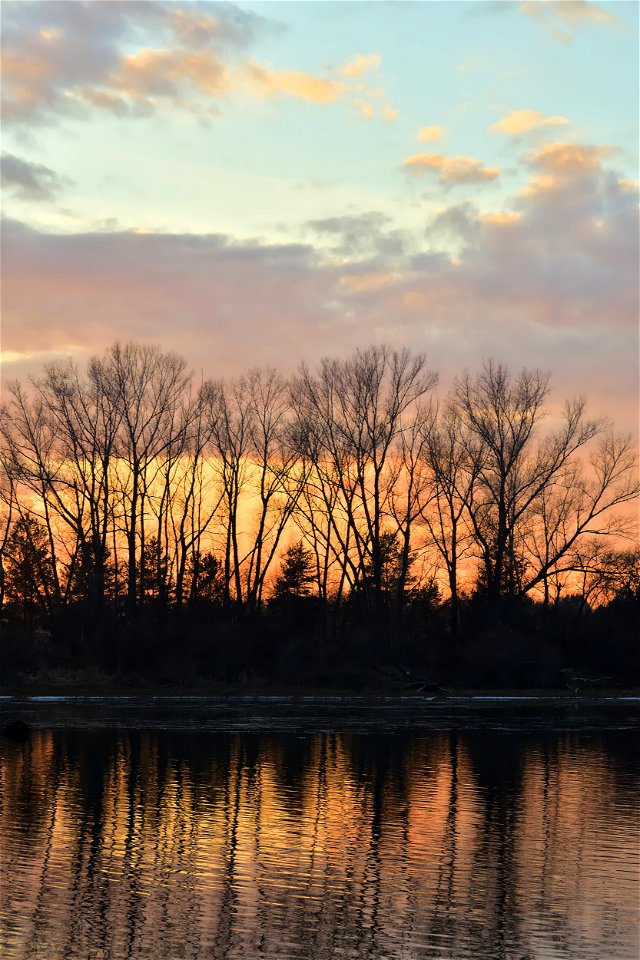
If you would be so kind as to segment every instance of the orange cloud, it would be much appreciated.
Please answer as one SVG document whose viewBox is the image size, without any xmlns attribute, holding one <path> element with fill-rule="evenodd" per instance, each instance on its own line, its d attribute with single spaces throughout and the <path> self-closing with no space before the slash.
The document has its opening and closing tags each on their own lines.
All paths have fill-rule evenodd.
<svg viewBox="0 0 640 960">
<path fill-rule="evenodd" d="M 376 53 L 372 53 L 367 55 L 357 54 L 351 57 L 339 72 L 343 75 L 350 78 L 357 77 L 371 70 L 377 70 L 380 66 L 382 62 L 382 57 Z"/>
<path fill-rule="evenodd" d="M 136 53 L 122 56 L 120 70 L 113 85 L 134 100 L 157 96 L 174 96 L 182 84 L 187 84 L 203 94 L 217 96 L 229 87 L 226 70 L 217 57 L 209 51 L 175 51 L 151 49 L 144 49 Z"/>
<path fill-rule="evenodd" d="M 521 220 L 522 214 L 518 212 L 510 212 L 506 213 L 492 213 L 481 215 L 479 219 L 483 222 L 491 225 L 502 226 L 507 226 L 516 223 Z"/>
<path fill-rule="evenodd" d="M 529 164 L 536 171 L 529 179 L 528 183 L 520 190 L 518 195 L 523 198 L 529 198 L 557 191 L 572 181 L 588 178 L 601 172 L 601 160 L 615 152 L 614 148 L 604 145 L 586 145 L 563 143 L 546 144 L 528 157 Z"/>
<path fill-rule="evenodd" d="M 442 126 L 432 125 L 421 128 L 418 133 L 417 138 L 420 141 L 434 142 L 443 138 L 445 134 L 445 130 Z"/>
<path fill-rule="evenodd" d="M 541 127 L 564 125 L 569 124 L 569 120 L 562 116 L 545 117 L 539 110 L 514 110 L 489 127 L 490 132 L 502 133 L 510 135 L 516 135 L 528 132 Z"/>
<path fill-rule="evenodd" d="M 36 3 L 15 5 L 4 40 L 3 63 L 3 108 L 5 122 L 45 121 L 56 114 L 76 114 L 93 107 L 125 113 L 156 110 L 164 101 L 198 113 L 212 113 L 211 98 L 227 91 L 226 64 L 234 63 L 267 21 L 256 15 L 243 13 L 230 5 L 216 5 L 215 16 L 177 0 L 172 3 L 129 4 L 125 3 L 78 4 Z"/>
<path fill-rule="evenodd" d="M 528 183 L 519 190 L 518 196 L 524 198 L 532 197 L 549 192 L 557 188 L 560 184 L 560 180 L 554 176 L 548 175 L 543 176 L 534 176 L 530 177 Z"/>
<path fill-rule="evenodd" d="M 23 56 L 15 55 L 10 49 L 2 53 L 1 73 L 4 92 L 2 108 L 5 120 L 39 109 L 47 99 L 46 91 L 55 80 L 55 71 L 53 65 L 45 59 L 34 55 Z"/>
<path fill-rule="evenodd" d="M 424 153 L 411 155 L 404 162 L 404 166 L 413 172 L 419 173 L 425 170 L 432 171 L 439 173 L 439 182 L 446 184 L 456 184 L 480 182 L 494 180 L 500 175 L 500 168 L 494 167 L 484 167 L 481 162 L 471 157 L 458 156 L 450 157 L 435 153 Z"/>
<path fill-rule="evenodd" d="M 599 167 L 601 159 L 613 153 L 613 148 L 602 145 L 584 145 L 561 143 L 547 144 L 539 150 L 531 159 L 531 163 L 546 174 L 565 177 L 593 171 Z"/>
<path fill-rule="evenodd" d="M 215 101 L 238 90 L 263 99 L 286 96 L 320 104 L 330 103 L 350 94 L 368 102 L 371 98 L 357 78 L 381 65 L 380 54 L 355 54 L 343 67 L 321 77 L 297 70 L 280 69 L 245 58 L 244 50 L 261 27 L 262 17 L 239 12 L 231 5 L 220 5 L 212 15 L 178 3 L 139 4 L 139 19 L 126 4 L 80 5 L 42 4 L 38 10 L 41 29 L 33 31 L 30 10 L 40 5 L 21 5 L 16 16 L 22 27 L 13 31 L 3 56 L 4 119 L 19 122 L 58 113 L 80 113 L 80 109 L 97 108 L 123 114 L 157 111 L 164 104 L 209 117 L 217 112 Z M 391 119 L 389 103 L 381 116 Z"/>
<path fill-rule="evenodd" d="M 177 38 L 183 43 L 189 44 L 197 43 L 202 44 L 224 33 L 224 26 L 215 15 L 200 15 L 192 11 L 184 9 L 178 9 L 171 12 L 171 24 Z"/>
<path fill-rule="evenodd" d="M 260 97 L 276 97 L 283 94 L 295 98 L 322 104 L 333 102 L 340 98 L 346 93 L 348 88 L 344 83 L 303 73 L 298 71 L 279 71 L 271 68 L 263 67 L 254 62 L 248 65 L 244 72 L 244 77 L 247 87 Z"/>
<path fill-rule="evenodd" d="M 375 113 L 375 110 L 372 104 L 366 102 L 359 99 L 354 99 L 353 104 L 359 111 L 363 116 L 369 119 L 373 117 Z"/>
<path fill-rule="evenodd" d="M 357 275 L 347 275 L 340 278 L 340 285 L 348 291 L 355 293 L 364 293 L 379 290 L 392 284 L 396 278 L 391 274 L 369 273 Z"/>
<path fill-rule="evenodd" d="M 596 4 L 587 0 L 521 0 L 519 8 L 522 13 L 548 25 L 556 38 L 565 43 L 570 42 L 574 31 L 583 26 L 604 24 L 618 28 L 622 25 L 619 19 Z"/>
</svg>

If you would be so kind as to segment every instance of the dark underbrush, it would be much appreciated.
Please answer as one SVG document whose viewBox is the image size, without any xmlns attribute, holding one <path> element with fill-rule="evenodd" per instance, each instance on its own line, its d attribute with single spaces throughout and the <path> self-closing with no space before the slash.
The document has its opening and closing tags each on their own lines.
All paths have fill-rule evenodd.
<svg viewBox="0 0 640 960">
<path fill-rule="evenodd" d="M 81 608 L 68 608 L 52 622 L 23 624 L 6 611 L 2 633 L 0 681 L 4 690 L 81 689 L 235 690 L 282 689 L 292 690 L 399 691 L 415 689 L 424 680 L 451 689 L 628 689 L 640 685 L 640 659 L 638 655 L 638 601 L 617 601 L 595 610 L 578 611 L 567 604 L 548 611 L 536 604 L 522 603 L 497 609 L 470 602 L 462 611 L 460 631 L 453 637 L 449 629 L 446 605 L 430 611 L 408 611 L 401 624 L 385 617 L 372 624 L 350 610 L 335 618 L 334 611 L 320 608 L 312 598 L 301 598 L 256 614 L 239 616 L 207 605 L 180 615 L 146 607 L 128 619 L 109 610 L 89 624 Z"/>
</svg>

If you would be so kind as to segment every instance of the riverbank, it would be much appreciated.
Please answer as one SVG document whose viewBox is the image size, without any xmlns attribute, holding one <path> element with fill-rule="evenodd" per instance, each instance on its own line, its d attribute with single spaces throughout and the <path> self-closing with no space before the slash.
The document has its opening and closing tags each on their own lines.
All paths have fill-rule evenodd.
<svg viewBox="0 0 640 960">
<path fill-rule="evenodd" d="M 491 730 L 503 734 L 551 731 L 637 730 L 640 725 L 640 696 L 578 695 L 572 697 L 525 693 L 495 693 L 455 694 L 436 698 L 419 695 L 330 695 L 247 695 L 131 695 L 40 695 L 0 697 L 0 729 L 11 729 L 10 724 L 24 724 L 22 740 L 47 732 L 111 736 L 115 732 L 151 734 L 159 738 L 208 735 L 216 737 L 235 734 L 305 736 L 320 734 L 357 734 L 389 737 L 404 731 L 476 731 L 479 735 Z"/>
<path fill-rule="evenodd" d="M 157 699 L 194 698 L 288 698 L 293 699 L 320 698 L 341 698 L 345 700 L 370 697 L 411 698 L 415 697 L 424 700 L 453 700 L 474 698 L 491 699 L 555 699 L 578 700 L 640 698 L 640 687 L 585 686 L 578 690 L 565 687 L 515 687 L 452 686 L 431 691 L 417 691 L 405 685 L 388 681 L 363 685 L 356 689 L 352 686 L 300 684 L 270 684 L 252 681 L 232 683 L 163 684 L 128 682 L 105 676 L 90 678 L 68 674 L 61 676 L 51 676 L 43 678 L 30 678 L 0 686 L 0 697 L 23 698 L 69 697 L 74 698 L 152 698 Z"/>
</svg>

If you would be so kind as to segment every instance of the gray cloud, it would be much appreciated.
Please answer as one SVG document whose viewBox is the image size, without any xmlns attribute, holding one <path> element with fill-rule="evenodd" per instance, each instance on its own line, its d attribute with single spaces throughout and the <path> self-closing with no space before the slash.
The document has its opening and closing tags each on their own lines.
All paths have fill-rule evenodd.
<svg viewBox="0 0 640 960">
<path fill-rule="evenodd" d="M 396 257 L 405 253 L 406 239 L 401 231 L 392 228 L 391 218 L 375 210 L 364 214 L 339 216 L 310 221 L 305 225 L 316 235 L 329 239 L 336 254 L 352 257 L 370 256 Z"/>
<path fill-rule="evenodd" d="M 464 7 L 464 16 L 472 18 L 505 13 L 517 9 L 518 4 L 516 0 L 472 0 Z"/>
<path fill-rule="evenodd" d="M 428 351 L 429 363 L 447 376 L 490 355 L 512 364 L 552 368 L 559 394 L 587 393 L 596 409 L 611 413 L 629 430 L 636 426 L 638 315 L 637 266 L 637 191 L 602 165 L 602 152 L 541 152 L 529 158 L 532 180 L 512 205 L 512 215 L 483 216 L 473 204 L 454 205 L 437 216 L 430 231 L 431 252 L 386 259 L 374 249 L 347 262 L 324 258 L 312 244 L 274 245 L 239 243 L 227 236 L 154 234 L 99 231 L 75 235 L 42 233 L 11 221 L 3 230 L 3 349 L 17 353 L 67 351 L 77 353 L 100 351 L 116 337 L 146 340 L 183 352 L 194 366 L 214 375 L 268 362 L 288 371 L 302 359 L 314 362 L 320 355 L 345 354 L 355 347 L 382 341 Z M 374 210 L 360 217 L 336 217 L 314 222 L 314 230 L 343 244 L 350 235 L 356 245 L 378 231 L 383 239 L 390 223 Z M 453 260 L 443 242 L 455 236 L 459 249 Z M 17 372 L 38 368 L 40 360 L 27 358 Z"/>
<path fill-rule="evenodd" d="M 427 227 L 426 234 L 432 240 L 458 241 L 462 240 L 466 246 L 471 246 L 477 239 L 482 230 L 482 226 L 478 218 L 478 210 L 472 202 L 468 201 L 450 206 L 436 216 Z"/>
<path fill-rule="evenodd" d="M 3 153 L 0 159 L 0 181 L 5 188 L 14 192 L 20 199 L 38 201 L 52 201 L 65 182 L 51 169 L 44 165 L 30 162 L 14 155 L 7 153 Z"/>
<path fill-rule="evenodd" d="M 251 44 L 257 32 L 267 28 L 267 20 L 227 3 L 205 2 L 196 3 L 124 0 L 117 2 L 85 2 L 66 0 L 27 2 L 7 0 L 2 4 L 3 86 L 3 113 L 5 122 L 43 122 L 58 114 L 78 114 L 92 106 L 124 113 L 151 112 L 155 107 L 154 97 L 174 97 L 202 81 L 208 85 L 210 74 L 216 71 L 224 73 L 223 60 Z M 132 48 L 144 49 L 145 59 L 133 62 L 127 57 Z M 209 84 L 209 94 L 216 92 Z"/>
</svg>

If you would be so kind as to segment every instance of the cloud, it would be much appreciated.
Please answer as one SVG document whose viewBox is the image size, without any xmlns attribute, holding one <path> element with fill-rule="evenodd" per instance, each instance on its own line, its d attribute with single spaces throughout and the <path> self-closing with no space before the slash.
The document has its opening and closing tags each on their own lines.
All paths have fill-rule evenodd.
<svg viewBox="0 0 640 960">
<path fill-rule="evenodd" d="M 585 26 L 596 25 L 606 25 L 612 27 L 619 28 L 623 25 L 617 17 L 596 4 L 587 0 L 521 0 L 518 7 L 523 14 L 537 20 L 549 28 L 550 32 L 560 41 L 566 43 L 571 41 L 576 31 Z"/>
<path fill-rule="evenodd" d="M 6 122 L 45 122 L 55 114 L 77 113 L 98 106 L 122 113 L 156 109 L 161 102 L 182 97 L 185 108 L 200 106 L 193 102 L 193 94 L 219 95 L 224 86 L 219 82 L 226 66 L 253 41 L 257 33 L 266 30 L 268 21 L 228 4 L 203 2 L 194 10 L 188 3 L 126 0 L 116 3 L 10 2 L 3 3 L 3 114 Z"/>
<path fill-rule="evenodd" d="M 357 54 L 350 58 L 344 66 L 338 72 L 348 78 L 358 77 L 367 72 L 378 69 L 382 62 L 382 57 L 376 53 L 372 53 L 367 55 Z"/>
<path fill-rule="evenodd" d="M 0 175 L 2 184 L 7 190 L 11 190 L 19 199 L 30 201 L 52 201 L 65 182 L 51 169 L 44 165 L 31 162 L 9 153 L 3 153 L 0 159 Z"/>
<path fill-rule="evenodd" d="M 291 97 L 309 101 L 319 104 L 324 104 L 336 101 L 346 93 L 348 88 L 344 83 L 326 78 L 318 77 L 297 71 L 280 71 L 270 68 L 263 67 L 256 63 L 252 63 L 245 68 L 244 75 L 247 87 L 261 97 L 276 97 L 284 94 Z"/>
<path fill-rule="evenodd" d="M 418 133 L 417 138 L 419 141 L 434 142 L 443 138 L 446 132 L 443 127 L 435 125 L 427 126 L 420 129 Z"/>
<path fill-rule="evenodd" d="M 448 243 L 452 241 L 455 246 L 461 239 L 465 246 L 470 247 L 476 242 L 481 231 L 481 224 L 478 218 L 476 207 L 469 200 L 461 203 L 452 205 L 437 213 L 427 227 L 427 236 L 432 240 Z"/>
<path fill-rule="evenodd" d="M 341 79 L 317 76 L 295 70 L 281 70 L 246 57 L 245 52 L 257 34 L 271 28 L 267 21 L 227 3 L 199 3 L 197 7 L 177 2 L 123 2 L 115 3 L 6 3 L 3 62 L 4 116 L 10 122 L 44 122 L 56 114 L 79 114 L 90 109 L 103 109 L 122 115 L 152 114 L 167 105 L 208 117 L 219 113 L 219 101 L 239 90 L 263 99 L 287 96 L 320 104 L 331 103 L 348 93 L 348 85 Z M 342 71 L 345 77 L 354 77 L 380 63 L 377 55 L 354 57 Z"/>
<path fill-rule="evenodd" d="M 3 6 L 3 112 L 5 123 L 23 124 L 46 123 L 61 115 L 81 116 L 100 109 L 123 117 L 151 115 L 168 108 L 206 118 L 219 115 L 222 103 L 238 92 L 263 100 L 289 97 L 321 105 L 330 104 L 348 95 L 357 98 L 356 106 L 368 117 L 375 112 L 370 97 L 385 97 L 382 89 L 367 91 L 360 78 L 381 65 L 380 54 L 356 54 L 344 65 L 321 76 L 260 62 L 248 55 L 248 49 L 258 36 L 278 28 L 275 24 L 229 3 L 200 2 L 195 5 L 184 0 L 123 0 L 99 3 L 67 2 L 6 2 Z M 378 112 L 384 120 L 394 120 L 397 112 L 389 102 Z"/>
<path fill-rule="evenodd" d="M 135 338 L 184 352 L 190 364 L 210 375 L 236 373 L 250 365 L 272 363 L 287 372 L 303 359 L 313 363 L 322 355 L 346 354 L 355 347 L 382 341 L 428 351 L 429 366 L 441 369 L 444 379 L 488 355 L 504 360 L 517 369 L 523 365 L 553 369 L 557 396 L 586 392 L 593 410 L 613 414 L 625 429 L 637 428 L 638 199 L 632 183 L 610 166 L 616 158 L 606 146 L 553 144 L 525 155 L 530 175 L 553 178 L 553 187 L 509 198 L 501 209 L 487 213 L 471 202 L 452 204 L 438 213 L 419 236 L 398 231 L 392 218 L 378 211 L 315 220 L 306 225 L 308 243 L 282 245 L 238 242 L 228 235 L 136 234 L 107 229 L 77 234 L 40 232 L 12 221 L 3 228 L 3 348 L 8 355 L 6 375 L 36 372 L 46 357 L 70 352 L 81 357 L 104 349 L 114 338 Z"/>
<path fill-rule="evenodd" d="M 328 243 L 333 255 L 337 255 L 354 260 L 365 258 L 397 258 L 405 253 L 408 241 L 403 232 L 393 228 L 391 217 L 376 211 L 371 211 L 366 213 L 333 217 L 310 221 L 306 225 L 307 229 L 313 232 L 324 243 Z"/>
<path fill-rule="evenodd" d="M 224 80 L 225 71 L 217 57 L 207 51 L 176 51 L 144 49 L 134 54 L 126 54 L 122 56 L 120 70 L 115 79 L 116 86 L 121 88 L 132 98 L 152 96 L 176 97 L 181 83 L 187 83 L 204 93 L 214 96 L 219 95 L 225 87 Z"/>
<path fill-rule="evenodd" d="M 426 171 L 439 173 L 439 182 L 446 185 L 477 183 L 494 180 L 500 175 L 500 169 L 496 167 L 484 167 L 481 162 L 471 157 L 458 156 L 450 157 L 435 153 L 423 153 L 410 156 L 404 161 L 404 167 L 414 173 L 421 173 Z"/>
<path fill-rule="evenodd" d="M 169 13 L 169 22 L 176 40 L 187 46 L 196 48 L 221 42 L 228 43 L 240 48 L 245 48 L 252 44 L 257 34 L 267 29 L 271 31 L 278 30 L 278 26 L 229 3 L 204 3 L 199 0 L 196 7 L 184 7 L 174 2 L 164 9 Z"/>
<path fill-rule="evenodd" d="M 516 11 L 546 27 L 556 39 L 565 44 L 570 43 L 577 31 L 585 27 L 602 25 L 618 29 L 623 28 L 623 21 L 591 0 L 474 0 L 465 8 L 465 16 L 470 17 L 499 14 Z"/>
<path fill-rule="evenodd" d="M 375 273 L 350 273 L 346 274 L 340 278 L 340 285 L 348 292 L 359 294 L 376 292 L 394 283 L 396 277 L 390 273 Z"/>
<path fill-rule="evenodd" d="M 91 351 L 118 337 L 128 339 L 134 330 L 137 338 L 166 345 L 180 327 L 183 351 L 199 366 L 214 348 L 221 364 L 231 364 L 254 323 L 265 361 L 281 363 L 299 339 L 301 317 L 311 330 L 325 323 L 327 330 L 339 336 L 340 319 L 330 302 L 326 271 L 318 267 L 314 249 L 304 245 L 265 246 L 234 243 L 231 238 L 215 235 L 142 234 L 118 231 L 75 234 L 46 234 L 11 221 L 4 224 L 3 293 L 4 332 L 2 348 L 13 353 L 32 352 L 36 343 L 40 351 L 64 351 L 69 345 Z M 28 293 L 28 286 L 37 276 L 41 287 Z M 258 334 L 259 329 L 270 332 L 267 340 Z"/>
<path fill-rule="evenodd" d="M 372 118 L 375 114 L 375 109 L 373 105 L 362 100 L 357 98 L 352 101 L 354 106 L 364 117 L 368 119 Z"/>
<path fill-rule="evenodd" d="M 614 152 L 614 148 L 604 145 L 585 145 L 565 143 L 556 143 L 543 146 L 530 158 L 530 165 L 547 173 L 564 176 L 569 176 L 593 171 L 599 168 L 601 160 Z"/>
<path fill-rule="evenodd" d="M 513 136 L 525 133 L 544 127 L 551 127 L 569 124 L 569 120 L 562 116 L 545 117 L 540 111 L 523 109 L 513 111 L 489 127 L 489 131 Z"/>
<path fill-rule="evenodd" d="M 481 222 L 501 226 L 507 226 L 518 222 L 522 219 L 522 214 L 513 210 L 512 212 L 490 213 L 480 215 Z"/>
<path fill-rule="evenodd" d="M 590 189 L 593 176 L 601 172 L 601 161 L 615 152 L 613 148 L 605 145 L 585 145 L 569 143 L 553 143 L 545 145 L 527 156 L 527 162 L 532 171 L 527 183 L 520 191 L 520 197 L 547 197 L 547 202 L 557 202 L 553 199 L 556 194 L 566 195 L 569 188 L 573 194 Z M 624 179 L 616 183 L 616 189 L 623 189 Z"/>
<path fill-rule="evenodd" d="M 82 4 L 58 3 L 8 4 L 4 62 L 5 116 L 11 121 L 48 119 L 52 113 L 77 112 L 88 107 L 106 109 L 123 115 L 155 112 L 163 103 L 198 113 L 216 114 L 216 101 L 239 89 L 264 99 L 285 95 L 321 104 L 335 101 L 348 91 L 344 82 L 295 70 L 280 70 L 236 57 L 252 42 L 257 31 L 263 29 L 266 22 L 229 4 L 201 3 L 196 9 L 177 3 L 137 3 L 124 0 L 120 3 Z M 375 55 L 353 59 L 346 74 L 355 76 L 376 63 Z"/>
<path fill-rule="evenodd" d="M 376 53 L 365 54 L 357 54 L 351 57 L 344 66 L 340 67 L 336 72 L 337 76 L 346 78 L 352 93 L 356 94 L 352 100 L 352 104 L 363 117 L 371 119 L 376 115 L 388 122 L 393 122 L 397 119 L 399 111 L 386 97 L 385 91 L 381 86 L 369 87 L 359 79 L 371 71 L 377 71 L 382 63 L 382 57 Z M 386 99 L 386 103 L 377 107 L 371 101 Z"/>
</svg>

